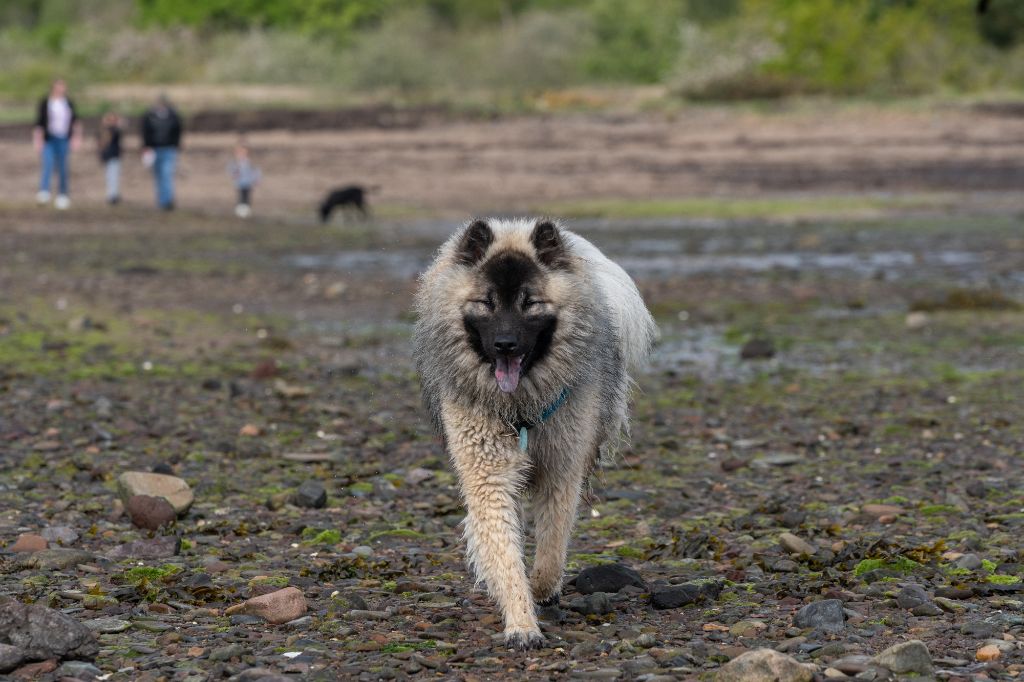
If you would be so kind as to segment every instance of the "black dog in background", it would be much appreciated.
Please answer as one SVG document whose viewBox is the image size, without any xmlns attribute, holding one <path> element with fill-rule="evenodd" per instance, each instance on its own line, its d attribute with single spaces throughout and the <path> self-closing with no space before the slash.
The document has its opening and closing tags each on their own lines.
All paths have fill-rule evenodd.
<svg viewBox="0 0 1024 682">
<path fill-rule="evenodd" d="M 367 219 L 370 215 L 366 200 L 366 194 L 379 188 L 375 187 L 365 188 L 358 185 L 351 185 L 332 190 L 320 205 L 319 210 L 320 218 L 323 223 L 329 222 L 332 212 L 336 209 L 350 209 L 358 211 L 363 219 Z"/>
</svg>

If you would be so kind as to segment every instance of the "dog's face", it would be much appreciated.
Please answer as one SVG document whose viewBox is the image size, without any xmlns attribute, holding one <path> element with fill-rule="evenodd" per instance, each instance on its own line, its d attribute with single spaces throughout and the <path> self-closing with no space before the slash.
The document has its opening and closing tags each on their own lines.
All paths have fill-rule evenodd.
<svg viewBox="0 0 1024 682">
<path fill-rule="evenodd" d="M 552 222 L 542 221 L 535 226 L 527 245 L 503 245 L 495 242 L 495 235 L 485 221 L 476 221 L 466 229 L 455 255 L 458 263 L 473 270 L 472 284 L 463 307 L 463 323 L 467 342 L 481 362 L 490 365 L 499 389 L 506 393 L 513 393 L 524 375 L 544 360 L 550 349 L 558 322 L 558 305 L 550 297 L 549 276 L 551 271 L 569 267 L 568 255 L 557 227 Z"/>
</svg>

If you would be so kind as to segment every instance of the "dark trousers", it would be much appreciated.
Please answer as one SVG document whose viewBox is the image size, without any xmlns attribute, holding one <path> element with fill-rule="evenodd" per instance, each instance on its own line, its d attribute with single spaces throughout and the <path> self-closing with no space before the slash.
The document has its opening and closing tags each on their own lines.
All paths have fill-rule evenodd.
<svg viewBox="0 0 1024 682">
<path fill-rule="evenodd" d="M 238 203 L 244 205 L 250 205 L 251 201 L 251 187 L 238 187 Z"/>
</svg>

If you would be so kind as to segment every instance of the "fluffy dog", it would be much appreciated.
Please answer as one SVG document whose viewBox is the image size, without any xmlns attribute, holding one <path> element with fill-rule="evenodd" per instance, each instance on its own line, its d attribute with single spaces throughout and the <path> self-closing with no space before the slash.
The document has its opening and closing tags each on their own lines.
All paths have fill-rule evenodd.
<svg viewBox="0 0 1024 682">
<path fill-rule="evenodd" d="M 544 643 L 533 602 L 550 603 L 560 596 L 569 539 L 586 479 L 601 456 L 613 449 L 628 432 L 629 370 L 645 362 L 658 331 L 631 277 L 586 240 L 549 220 L 475 220 L 458 231 L 441 247 L 431 267 L 422 275 L 415 301 L 418 318 L 414 333 L 415 354 L 427 407 L 448 448 L 466 505 L 465 533 L 469 563 L 503 613 L 506 645 L 518 649 L 537 648 Z M 526 492 L 532 496 L 537 552 L 528 578 L 525 567 L 520 502 Z"/>
</svg>

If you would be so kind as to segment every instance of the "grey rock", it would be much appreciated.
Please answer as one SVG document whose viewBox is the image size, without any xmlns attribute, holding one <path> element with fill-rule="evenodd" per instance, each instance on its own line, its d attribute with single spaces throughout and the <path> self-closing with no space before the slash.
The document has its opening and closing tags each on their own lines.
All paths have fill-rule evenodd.
<svg viewBox="0 0 1024 682">
<path fill-rule="evenodd" d="M 596 592 L 573 600 L 569 604 L 569 609 L 584 615 L 603 615 L 609 613 L 613 610 L 608 595 L 603 592 Z"/>
<path fill-rule="evenodd" d="M 258 616 L 245 614 L 234 614 L 228 617 L 231 625 L 262 625 L 266 621 Z"/>
<path fill-rule="evenodd" d="M 910 584 L 903 587 L 897 595 L 896 600 L 900 608 L 909 610 L 931 601 L 929 594 L 924 589 L 922 586 L 915 584 Z"/>
<path fill-rule="evenodd" d="M 84 625 L 94 632 L 108 634 L 121 632 L 126 630 L 131 626 L 130 622 L 116 618 L 110 617 L 104 617 L 89 620 L 84 622 Z"/>
<path fill-rule="evenodd" d="M 95 560 L 95 555 L 82 550 L 67 548 L 54 548 L 39 551 L 29 554 L 19 560 L 18 565 L 22 568 L 31 568 L 45 571 L 54 570 L 64 570 L 80 564 L 90 563 Z"/>
<path fill-rule="evenodd" d="M 982 620 L 968 622 L 963 624 L 960 629 L 962 634 L 982 639 L 991 638 L 998 634 L 1002 631 L 1002 627 L 997 624 Z"/>
<path fill-rule="evenodd" d="M 839 632 L 845 628 L 845 615 L 841 601 L 837 599 L 827 599 L 808 604 L 801 608 L 794 617 L 794 626 L 805 629 L 810 628 L 832 633 Z"/>
<path fill-rule="evenodd" d="M 915 616 L 922 617 L 932 617 L 942 615 L 943 609 L 935 603 L 931 602 L 926 602 L 928 603 L 921 604 L 911 609 L 911 613 Z"/>
<path fill-rule="evenodd" d="M 746 342 L 740 349 L 740 357 L 745 360 L 760 359 L 769 359 L 775 356 L 776 350 L 772 340 L 764 337 L 754 337 Z"/>
<path fill-rule="evenodd" d="M 873 660 L 874 663 L 899 675 L 910 673 L 915 673 L 921 675 L 931 675 L 933 671 L 932 658 L 925 644 L 919 640 L 910 640 L 891 647 L 878 654 Z"/>
<path fill-rule="evenodd" d="M 596 670 L 577 670 L 572 673 L 571 678 L 576 679 L 607 680 L 615 680 L 623 676 L 623 672 L 615 668 L 601 668 Z"/>
<path fill-rule="evenodd" d="M 683 584 L 663 588 L 651 589 L 651 605 L 656 609 L 670 609 L 696 603 L 703 600 L 705 596 L 699 585 Z"/>
<path fill-rule="evenodd" d="M 217 662 L 221 662 L 228 661 L 234 658 L 240 658 L 246 654 L 246 648 L 240 644 L 235 643 L 214 649 L 208 656 L 209 660 Z"/>
<path fill-rule="evenodd" d="M 295 678 L 280 674 L 273 670 L 266 668 L 250 668 L 230 678 L 230 682 L 293 682 Z"/>
<path fill-rule="evenodd" d="M 120 545 L 110 550 L 106 556 L 112 560 L 135 559 L 160 559 L 175 556 L 180 553 L 181 539 L 175 536 L 160 536 L 149 539 L 139 540 Z"/>
<path fill-rule="evenodd" d="M 296 506 L 306 508 L 323 508 L 327 502 L 327 493 L 325 487 L 318 481 L 310 480 L 301 484 L 297 489 L 293 497 L 293 502 Z"/>
<path fill-rule="evenodd" d="M 830 666 L 848 675 L 854 675 L 869 669 L 872 664 L 872 657 L 865 655 L 856 654 L 843 657 L 832 662 Z"/>
<path fill-rule="evenodd" d="M 786 551 L 793 554 L 808 555 L 812 555 L 818 550 L 814 545 L 799 537 L 791 533 L 782 533 L 779 537 L 779 545 Z"/>
<path fill-rule="evenodd" d="M 0 673 L 5 673 L 15 669 L 25 660 L 25 654 L 23 650 L 18 647 L 13 645 L 0 643 Z"/>
<path fill-rule="evenodd" d="M 790 656 L 771 649 L 762 648 L 747 652 L 733 659 L 720 668 L 714 679 L 718 682 L 811 682 L 815 670 L 815 666 L 801 664 Z"/>
<path fill-rule="evenodd" d="M 57 544 L 65 546 L 69 546 L 73 544 L 78 540 L 80 536 L 73 528 L 66 526 L 51 526 L 43 529 L 39 535 L 52 544 Z"/>
<path fill-rule="evenodd" d="M 655 659 L 648 655 L 644 654 L 633 659 L 622 663 L 622 669 L 632 676 L 638 675 L 645 671 L 652 670 L 658 668 L 658 664 Z"/>
<path fill-rule="evenodd" d="M 0 641 L 20 649 L 27 661 L 68 658 L 92 660 L 100 650 L 94 633 L 85 626 L 63 613 L 39 604 L 27 605 L 7 596 L 0 596 Z"/>
<path fill-rule="evenodd" d="M 622 564 L 604 564 L 583 569 L 576 577 L 575 582 L 577 591 L 584 595 L 598 592 L 615 593 L 624 587 L 631 585 L 645 590 L 647 586 L 640 574 L 633 569 Z"/>
<path fill-rule="evenodd" d="M 982 560 L 975 553 L 967 553 L 952 562 L 953 567 L 973 571 L 980 569 L 983 565 Z"/>
<path fill-rule="evenodd" d="M 103 675 L 102 671 L 94 665 L 86 661 L 75 661 L 66 661 L 56 670 L 54 674 L 58 679 L 65 678 L 73 678 L 81 680 L 93 680 Z"/>
<path fill-rule="evenodd" d="M 648 649 L 659 645 L 659 639 L 653 634 L 649 633 L 644 633 L 637 637 L 634 643 L 637 647 Z"/>
</svg>

